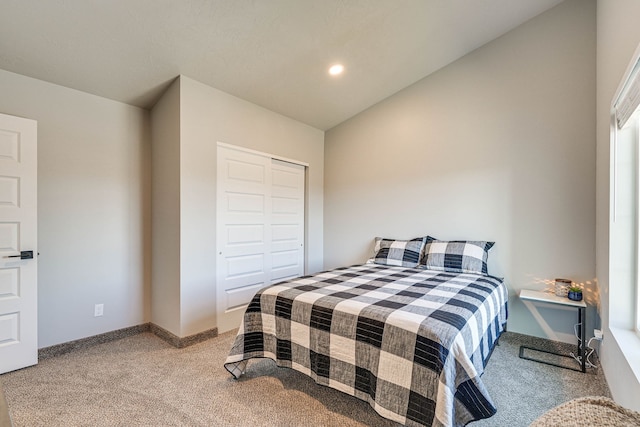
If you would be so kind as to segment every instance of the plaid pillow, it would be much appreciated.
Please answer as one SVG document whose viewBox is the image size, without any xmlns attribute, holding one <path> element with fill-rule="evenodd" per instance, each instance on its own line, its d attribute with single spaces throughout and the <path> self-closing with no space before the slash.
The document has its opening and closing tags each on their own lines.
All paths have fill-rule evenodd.
<svg viewBox="0 0 640 427">
<path fill-rule="evenodd" d="M 429 236 L 426 239 L 425 253 L 422 262 L 427 269 L 450 272 L 461 273 L 474 273 L 488 275 L 487 264 L 488 252 L 494 244 L 494 242 L 478 241 L 441 241 Z"/>
<path fill-rule="evenodd" d="M 420 255 L 424 247 L 426 239 L 425 237 L 408 240 L 399 240 L 387 239 L 376 237 L 374 249 L 375 253 L 373 261 L 378 264 L 393 266 L 412 267 L 417 267 L 420 259 Z"/>
</svg>

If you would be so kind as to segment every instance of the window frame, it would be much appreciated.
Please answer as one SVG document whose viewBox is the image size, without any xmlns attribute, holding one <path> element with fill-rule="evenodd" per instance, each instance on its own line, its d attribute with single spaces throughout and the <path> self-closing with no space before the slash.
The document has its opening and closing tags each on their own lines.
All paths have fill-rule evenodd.
<svg viewBox="0 0 640 427">
<path fill-rule="evenodd" d="M 636 334 L 640 337 L 640 107 L 638 107 L 629 121 L 634 129 L 635 135 L 633 135 L 635 150 L 634 162 L 635 182 L 636 187 L 635 196 L 635 249 L 636 256 L 635 263 L 635 277 L 633 293 L 635 302 L 633 309 L 634 313 L 633 324 L 633 328 Z"/>
</svg>

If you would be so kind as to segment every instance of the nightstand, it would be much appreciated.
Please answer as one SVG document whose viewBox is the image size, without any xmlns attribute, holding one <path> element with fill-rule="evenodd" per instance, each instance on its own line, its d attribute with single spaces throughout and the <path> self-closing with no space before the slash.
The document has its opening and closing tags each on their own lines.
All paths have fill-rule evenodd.
<svg viewBox="0 0 640 427">
<path fill-rule="evenodd" d="M 573 307 L 578 310 L 578 322 L 580 326 L 578 336 L 578 355 L 581 365 L 581 369 L 577 369 L 530 357 L 524 356 L 524 350 L 527 349 L 539 352 L 565 357 L 573 358 L 573 356 L 556 352 L 525 346 L 520 346 L 519 356 L 520 358 L 572 370 L 582 372 L 586 372 L 585 337 L 586 339 L 586 303 L 583 301 L 574 301 L 564 297 L 557 296 L 553 294 L 540 291 L 528 290 L 520 290 L 519 298 L 523 300 Z"/>
</svg>

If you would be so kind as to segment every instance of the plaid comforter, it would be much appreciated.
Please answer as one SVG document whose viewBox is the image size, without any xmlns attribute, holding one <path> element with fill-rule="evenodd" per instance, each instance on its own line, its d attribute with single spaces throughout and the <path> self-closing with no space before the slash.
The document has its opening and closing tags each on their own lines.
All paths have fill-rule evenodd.
<svg viewBox="0 0 640 427">
<path fill-rule="evenodd" d="M 248 359 L 264 356 L 275 360 L 278 366 L 292 368 L 309 376 L 317 382 L 367 401 L 381 416 L 409 426 L 457 426 L 493 415 L 497 411 L 480 378 L 495 343 L 507 321 L 507 291 L 501 280 L 490 276 L 445 273 L 435 271 L 366 264 L 333 270 L 273 285 L 258 292 L 247 308 L 235 342 L 225 363 L 225 368 L 237 378 L 244 372 Z"/>
</svg>

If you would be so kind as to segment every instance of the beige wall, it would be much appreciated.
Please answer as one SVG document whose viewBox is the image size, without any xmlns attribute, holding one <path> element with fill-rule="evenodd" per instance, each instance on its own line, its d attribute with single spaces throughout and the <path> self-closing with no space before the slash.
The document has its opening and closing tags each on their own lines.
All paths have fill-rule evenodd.
<svg viewBox="0 0 640 427">
<path fill-rule="evenodd" d="M 149 153 L 150 144 L 148 111 L 49 83 L 0 70 L 0 112 L 38 120 L 38 233 L 39 245 L 38 278 L 38 324 L 40 348 L 147 322 L 150 304 L 147 298 L 150 280 L 149 236 L 150 232 Z M 94 306 L 97 302 L 104 304 L 104 317 L 94 317 Z"/>
<path fill-rule="evenodd" d="M 616 298 L 616 283 L 610 283 L 610 255 L 609 251 L 610 195 L 610 113 L 611 103 L 619 84 L 634 53 L 640 43 L 640 27 L 637 20 L 640 15 L 640 2 L 633 0 L 598 0 L 597 5 L 597 24 L 598 28 L 597 47 L 597 204 L 597 250 L 596 254 L 597 276 L 600 289 L 602 324 L 605 336 L 600 352 L 602 365 L 614 398 L 620 403 L 630 408 L 640 411 L 640 368 L 640 339 L 631 332 L 625 334 L 619 331 L 612 335 L 613 320 L 616 310 L 624 310 L 629 301 Z M 626 348 L 626 355 L 622 353 L 621 348 Z M 635 375 L 632 366 L 636 369 Z"/>
<path fill-rule="evenodd" d="M 151 322 L 163 328 L 177 336 L 181 336 L 180 327 L 180 215 L 180 84 L 177 78 L 151 110 L 151 122 L 152 148 L 151 152 L 152 174 L 152 208 L 151 212 L 152 234 L 152 267 Z"/>
<path fill-rule="evenodd" d="M 157 303 L 161 307 L 171 303 L 179 304 L 179 326 L 169 330 L 179 336 L 188 336 L 216 326 L 216 251 L 216 157 L 217 141 L 231 144 L 308 163 L 307 202 L 307 246 L 306 261 L 308 273 L 320 270 L 323 264 L 323 197 L 324 133 L 318 130 L 188 78 L 182 75 L 171 89 L 179 93 L 179 140 L 175 140 L 175 128 L 171 124 L 174 149 L 179 150 L 179 176 L 170 179 L 179 181 L 179 236 L 179 266 L 169 268 L 174 273 L 179 271 L 179 282 L 171 281 L 157 282 L 155 273 L 153 286 L 174 289 L 158 300 L 154 297 L 154 314 Z M 169 103 L 175 108 L 175 93 L 170 92 L 171 100 L 162 99 L 154 109 L 152 117 L 156 121 L 156 109 Z M 161 247 L 154 242 L 154 263 Z M 176 288 L 179 293 L 179 301 L 171 301 Z M 156 181 L 156 158 L 154 153 L 154 186 Z M 174 217 L 171 233 L 176 232 Z M 166 156 L 170 152 L 160 147 Z M 156 150 L 155 132 L 153 146 Z M 154 190 L 154 196 L 162 190 Z M 161 121 L 164 113 L 157 116 Z M 158 124 L 160 130 L 166 125 Z"/>
<path fill-rule="evenodd" d="M 504 277 L 511 295 L 509 330 L 572 342 L 575 312 L 523 305 L 516 295 L 521 288 L 542 289 L 557 276 L 588 284 L 590 302 L 595 304 L 593 279 L 595 275 L 595 189 L 595 1 L 569 0 L 327 132 L 325 143 L 325 267 L 362 262 L 371 254 L 374 236 L 405 238 L 429 235 L 442 239 L 475 239 L 496 241 L 490 256 L 489 272 Z M 593 315 L 587 329 L 592 334 Z"/>
</svg>

